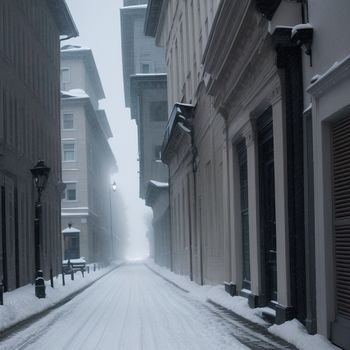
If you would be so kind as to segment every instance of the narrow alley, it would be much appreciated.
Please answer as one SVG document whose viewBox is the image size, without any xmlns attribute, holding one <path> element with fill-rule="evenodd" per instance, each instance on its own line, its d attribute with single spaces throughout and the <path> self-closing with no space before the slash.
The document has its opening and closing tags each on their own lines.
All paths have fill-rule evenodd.
<svg viewBox="0 0 350 350">
<path fill-rule="evenodd" d="M 129 264 L 115 270 L 63 306 L 51 312 L 45 317 L 1 342 L 0 346 L 2 350 L 24 349 L 77 350 L 99 349 L 103 350 L 114 349 L 175 349 L 211 349 L 293 349 L 271 335 L 264 335 L 241 323 L 213 305 L 195 299 L 188 294 L 157 275 L 143 264 Z"/>
</svg>

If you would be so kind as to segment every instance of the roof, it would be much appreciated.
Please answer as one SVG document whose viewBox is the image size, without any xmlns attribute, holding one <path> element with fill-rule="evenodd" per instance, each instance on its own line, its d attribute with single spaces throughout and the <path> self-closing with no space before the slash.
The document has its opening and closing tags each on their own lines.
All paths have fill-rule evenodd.
<svg viewBox="0 0 350 350">
<path fill-rule="evenodd" d="M 167 183 L 157 181 L 151 180 L 150 183 L 153 186 L 160 188 L 168 188 L 169 186 L 169 184 Z"/>
<path fill-rule="evenodd" d="M 83 98 L 89 98 L 89 97 L 85 91 L 81 89 L 72 89 L 68 91 L 61 91 L 61 97 L 64 98 L 76 98 L 80 99 Z"/>
<path fill-rule="evenodd" d="M 139 21 L 144 19 L 146 12 L 147 5 L 139 5 L 137 6 L 130 6 L 124 7 L 120 9 L 121 29 L 122 62 L 123 74 L 124 90 L 125 106 L 130 108 L 130 76 L 135 72 L 134 61 L 135 60 L 134 43 L 135 34 L 140 35 L 144 33 L 135 33 L 136 29 L 133 22 L 140 20 Z"/>
<path fill-rule="evenodd" d="M 169 187 L 169 184 L 152 180 L 148 182 L 146 192 L 145 201 L 147 206 L 151 206 L 152 207 L 156 201 L 158 197 L 163 191 L 167 191 Z"/>
<path fill-rule="evenodd" d="M 161 11 L 164 0 L 149 0 L 149 1 L 146 14 L 145 24 L 144 29 L 145 35 L 155 37 L 156 35 L 157 30 L 159 22 Z"/>
<path fill-rule="evenodd" d="M 163 140 L 162 149 L 162 161 L 167 164 L 168 159 L 167 152 L 171 143 L 173 139 L 179 140 L 179 135 L 184 132 L 191 135 L 191 129 L 190 125 L 192 121 L 195 106 L 190 104 L 176 103 L 175 102 L 172 112 L 168 121 Z"/>
<path fill-rule="evenodd" d="M 80 231 L 80 230 L 71 226 L 72 227 L 68 227 L 63 230 L 62 229 L 62 233 L 68 234 L 71 233 L 79 233 Z"/>
<path fill-rule="evenodd" d="M 106 113 L 104 110 L 97 110 L 96 112 L 100 126 L 103 131 L 105 135 L 106 139 L 114 137 L 111 130 L 110 125 L 107 118 Z"/>
<path fill-rule="evenodd" d="M 61 91 L 61 97 L 62 101 L 84 100 L 91 102 L 90 98 L 87 94 L 83 89 L 72 89 L 68 91 Z M 98 109 L 100 110 L 94 110 L 97 119 L 106 139 L 113 137 L 113 135 L 105 112 L 106 111 Z"/>
<path fill-rule="evenodd" d="M 53 17 L 59 29 L 60 35 L 65 35 L 69 37 L 77 37 L 79 34 L 78 30 L 74 22 L 71 14 L 65 0 L 46 0 L 47 4 L 53 15 Z"/>
<path fill-rule="evenodd" d="M 129 80 L 130 84 L 130 101 L 131 115 L 131 119 L 136 119 L 137 123 L 139 123 L 137 119 L 139 106 L 139 97 L 143 91 L 147 91 L 146 90 L 147 85 L 150 90 L 152 85 L 153 87 L 161 84 L 162 88 L 167 89 L 167 73 L 150 73 L 148 74 L 137 74 L 131 75 Z"/>
<path fill-rule="evenodd" d="M 69 58 L 83 58 L 85 62 L 88 72 L 91 73 L 91 78 L 97 94 L 97 99 L 101 99 L 105 98 L 105 94 L 102 85 L 98 71 L 92 52 L 90 48 L 77 45 L 66 45 L 61 47 L 61 60 Z"/>
</svg>

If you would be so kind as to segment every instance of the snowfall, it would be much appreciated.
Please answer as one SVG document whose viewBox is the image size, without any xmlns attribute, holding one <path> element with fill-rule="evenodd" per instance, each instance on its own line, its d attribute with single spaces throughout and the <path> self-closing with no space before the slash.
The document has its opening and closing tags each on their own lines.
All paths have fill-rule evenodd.
<svg viewBox="0 0 350 350">
<path fill-rule="evenodd" d="M 0 349 L 5 350 L 21 349 L 78 350 L 100 349 L 135 350 L 142 349 L 157 350 L 206 349 L 210 350 L 239 349 L 296 349 L 315 350 L 338 349 L 320 335 L 310 336 L 296 319 L 279 326 L 269 326 L 261 317 L 261 309 L 249 309 L 246 298 L 229 296 L 224 290 L 224 286 L 198 286 L 186 277 L 176 275 L 168 270 L 155 265 L 151 260 L 145 263 L 129 264 L 120 264 L 86 274 L 84 278 L 78 272 L 74 281 L 66 277 L 66 286 L 62 286 L 59 279 L 55 280 L 55 288 L 47 287 L 47 298 L 38 300 L 34 295 L 33 286 L 26 286 L 4 295 L 4 305 L 0 307 Z M 34 320 L 9 335 L 4 330 L 14 324 L 48 308 L 52 309 L 38 320 Z M 61 300 L 68 301 L 59 307 L 55 307 Z M 283 338 L 297 347 L 289 345 L 279 338 Z M 83 291 L 73 297 L 78 290 Z"/>
</svg>

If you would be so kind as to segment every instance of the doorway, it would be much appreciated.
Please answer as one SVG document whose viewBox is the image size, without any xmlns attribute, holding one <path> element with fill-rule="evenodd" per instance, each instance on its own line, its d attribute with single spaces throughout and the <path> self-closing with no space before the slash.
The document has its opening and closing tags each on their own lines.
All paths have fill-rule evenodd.
<svg viewBox="0 0 350 350">
<path fill-rule="evenodd" d="M 275 189 L 274 166 L 273 128 L 272 125 L 272 110 L 270 107 L 258 120 L 258 145 L 259 167 L 259 193 L 260 215 L 261 256 L 262 276 L 262 294 L 267 305 L 271 301 L 277 301 L 277 276 L 276 243 L 275 205 Z"/>
<path fill-rule="evenodd" d="M 78 231 L 73 233 L 65 234 L 64 235 L 64 257 L 66 260 L 71 259 L 76 259 L 80 258 L 79 236 L 79 235 Z"/>
</svg>

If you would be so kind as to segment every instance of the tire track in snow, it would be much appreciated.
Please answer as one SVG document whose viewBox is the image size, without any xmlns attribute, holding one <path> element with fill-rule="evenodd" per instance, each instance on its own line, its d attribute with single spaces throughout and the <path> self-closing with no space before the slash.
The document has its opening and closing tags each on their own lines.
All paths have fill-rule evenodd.
<svg viewBox="0 0 350 350">
<path fill-rule="evenodd" d="M 89 350 L 225 350 L 240 350 L 249 348 L 239 342 L 234 335 L 238 335 L 237 326 L 232 319 L 220 316 L 220 312 L 213 306 L 194 299 L 191 295 L 180 290 L 155 274 L 143 265 L 126 265 L 114 271 L 65 305 L 54 311 L 44 318 L 19 334 L 9 339 L 5 348 L 1 342 L 0 349 L 12 349 Z M 22 348 L 17 347 L 22 343 Z"/>
</svg>

